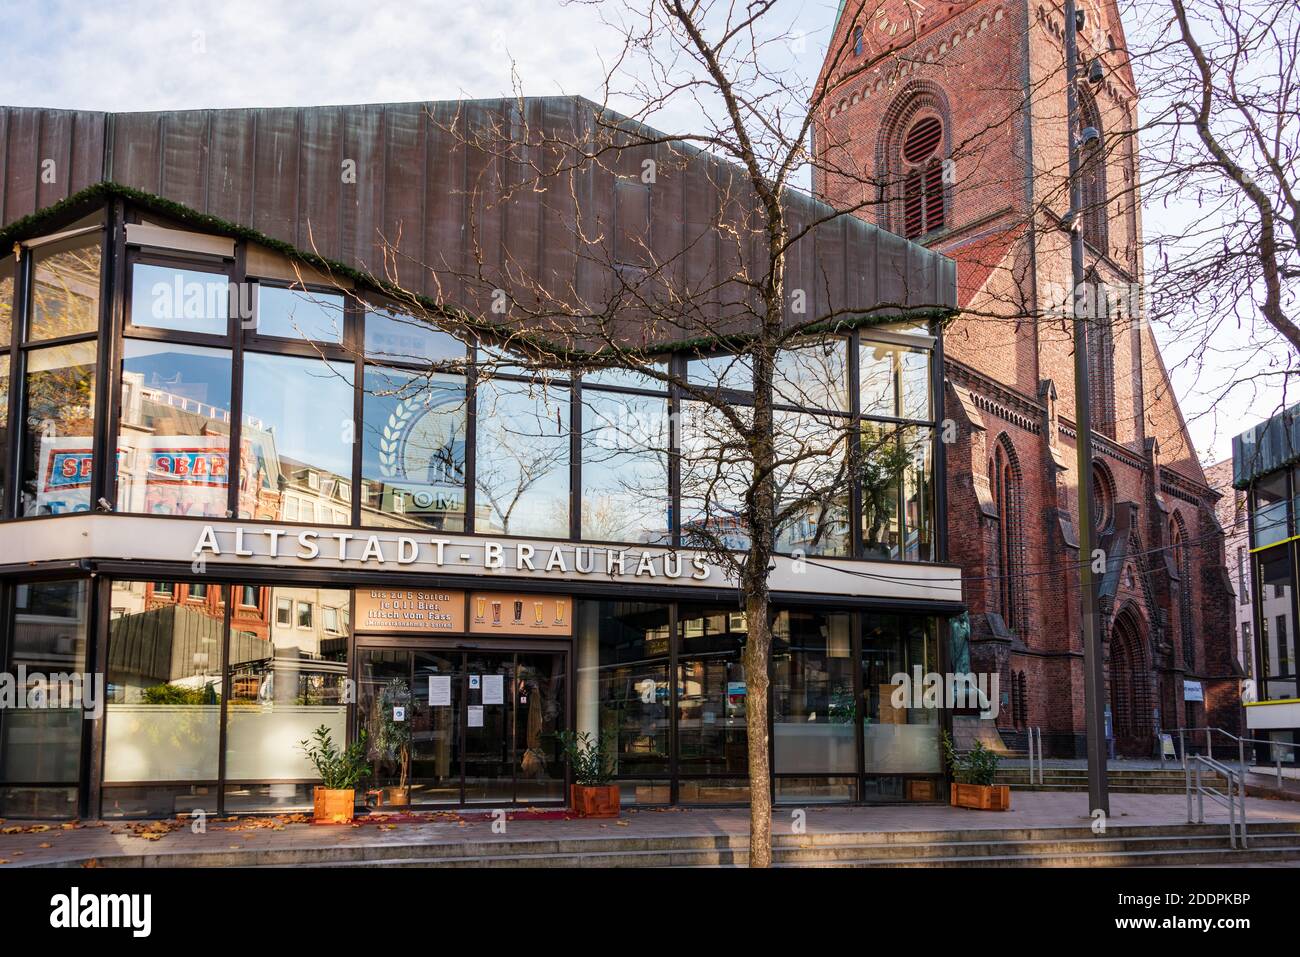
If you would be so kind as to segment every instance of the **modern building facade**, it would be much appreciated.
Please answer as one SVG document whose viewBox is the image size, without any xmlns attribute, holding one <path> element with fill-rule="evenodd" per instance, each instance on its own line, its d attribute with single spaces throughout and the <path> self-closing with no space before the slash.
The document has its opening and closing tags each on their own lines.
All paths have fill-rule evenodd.
<svg viewBox="0 0 1300 957">
<path fill-rule="evenodd" d="M 815 194 L 956 260 L 961 314 L 945 333 L 946 406 L 957 427 L 957 440 L 946 452 L 951 558 L 966 574 L 974 660 L 979 670 L 997 671 L 1011 698 L 997 721 L 1006 741 L 1022 743 L 1025 728 L 1040 727 L 1048 755 L 1084 756 L 1084 676 L 1077 586 L 1078 524 L 1071 298 L 1062 12 L 1059 5 L 970 0 L 931 5 L 889 0 L 864 7 L 843 2 L 820 81 L 830 90 L 816 133 L 820 169 Z M 1197 458 L 1151 328 L 1140 320 L 1143 259 L 1136 144 L 1122 132 L 1136 128 L 1137 98 L 1118 9 L 1107 0 L 1078 4 L 1087 19 L 1079 41 L 1085 77 L 1096 63 L 1101 82 L 1079 84 L 1083 124 L 1098 131 L 1097 147 L 1081 169 L 1087 287 L 1079 298 L 1087 312 L 1093 428 L 1093 513 L 1105 570 L 1099 584 L 1109 723 L 1118 755 L 1154 756 L 1158 732 L 1184 727 L 1240 728 L 1240 666 L 1234 655 L 1233 614 L 1214 490 Z"/>
<path fill-rule="evenodd" d="M 1254 622 L 1251 548 L 1249 526 L 1249 495 L 1233 486 L 1233 461 L 1230 457 L 1205 469 L 1207 479 L 1221 496 L 1216 507 L 1218 520 L 1225 533 L 1225 549 L 1229 578 L 1234 594 L 1235 654 L 1244 674 L 1243 701 L 1253 699 L 1256 679 L 1254 640 Z"/>
<path fill-rule="evenodd" d="M 1244 497 L 1248 507 L 1249 571 L 1248 607 L 1251 615 L 1256 700 L 1246 704 L 1246 722 L 1252 737 L 1287 744 L 1300 743 L 1300 696 L 1297 692 L 1296 666 L 1297 638 L 1297 544 L 1300 540 L 1300 497 L 1300 477 L 1295 463 L 1300 462 L 1300 406 L 1293 406 L 1233 439 L 1233 485 Z M 1297 759 L 1295 747 L 1260 747 L 1259 759 L 1270 764 L 1277 760 L 1294 765 Z"/>
<path fill-rule="evenodd" d="M 371 749 L 374 791 L 407 783 L 415 806 L 564 803 L 566 782 L 556 732 L 592 731 L 611 746 L 625 802 L 645 804 L 746 801 L 746 619 L 722 564 L 693 542 L 700 528 L 746 544 L 739 506 L 693 469 L 711 426 L 679 385 L 610 370 L 577 377 L 488 368 L 487 344 L 418 318 L 431 302 L 477 309 L 469 268 L 528 268 L 588 295 L 647 268 L 638 253 L 672 263 L 677 277 L 724 289 L 737 264 L 726 244 L 745 212 L 719 190 L 719 163 L 662 143 L 626 157 L 628 173 L 593 167 L 574 189 L 499 189 L 517 171 L 449 134 L 456 118 L 491 129 L 573 130 L 591 124 L 595 107 L 575 99 L 322 108 L 112 115 L 33 109 L 0 109 L 0 318 L 3 448 L 0 458 L 0 648 L 14 701 L 0 710 L 0 816 L 122 817 L 305 809 L 315 779 L 298 743 L 324 725 L 336 740 L 381 739 L 384 721 L 410 722 L 410 762 Z M 837 455 L 888 445 L 890 471 L 850 470 L 854 481 L 783 523 L 772 587 L 777 608 L 769 728 L 777 801 L 907 801 L 939 797 L 941 710 L 896 705 L 894 676 L 947 670 L 950 617 L 964 610 L 959 568 L 945 562 L 941 324 L 956 303 L 953 263 L 855 218 L 840 218 L 811 233 L 791 250 L 793 274 L 816 278 L 812 308 L 860 315 L 804 342 L 777 374 L 791 432 L 835 428 L 855 437 Z M 697 344 L 660 357 L 683 380 L 748 401 L 729 355 Z M 103 677 L 101 708 L 78 707 L 53 675 Z M 579 254 L 573 221 L 601 221 L 613 262 Z M 827 207 L 794 195 L 791 211 L 804 222 Z M 644 158 L 660 162 L 659 187 L 642 189 Z M 654 441 L 622 443 L 629 421 Z M 468 261 L 470 245 L 495 257 L 488 267 Z"/>
</svg>

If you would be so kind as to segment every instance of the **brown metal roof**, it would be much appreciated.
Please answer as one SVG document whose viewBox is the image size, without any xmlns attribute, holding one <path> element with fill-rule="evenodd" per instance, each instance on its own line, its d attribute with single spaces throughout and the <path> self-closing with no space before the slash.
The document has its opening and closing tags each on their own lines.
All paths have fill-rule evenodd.
<svg viewBox="0 0 1300 957">
<path fill-rule="evenodd" d="M 743 183 L 739 170 L 679 143 L 638 146 L 604 166 L 590 165 L 573 179 L 503 195 L 509 185 L 524 180 L 523 167 L 469 146 L 447 128 L 525 130 L 532 141 L 519 155 L 545 156 L 544 137 L 563 138 L 590 131 L 601 108 L 581 97 L 112 114 L 0 106 L 0 229 L 102 180 L 131 187 L 377 275 L 385 275 L 384 247 L 397 249 L 396 278 L 407 288 L 434 297 L 439 279 L 446 302 L 459 295 L 448 275 L 475 265 L 468 251 L 473 234 L 495 269 L 508 276 L 511 266 L 597 296 L 609 275 L 575 247 L 574 222 L 609 244 L 610 257 L 636 267 L 642 237 L 674 283 L 717 288 L 745 262 L 758 262 L 760 233 L 744 230 L 745 249 L 736 250 L 717 222 L 746 223 L 746 203 L 726 194 L 725 183 Z M 807 291 L 809 316 L 846 309 L 866 311 L 883 302 L 923 308 L 953 308 L 956 303 L 955 265 L 944 257 L 848 215 L 821 226 L 794 246 L 789 257 L 787 288 Z M 792 193 L 788 202 L 792 224 L 806 223 L 829 209 L 803 193 Z M 657 160 L 659 173 L 653 190 L 639 189 L 643 159 Z M 42 181 L 42 161 L 54 159 L 53 182 Z M 355 164 L 356 183 L 344 183 L 344 163 Z"/>
</svg>

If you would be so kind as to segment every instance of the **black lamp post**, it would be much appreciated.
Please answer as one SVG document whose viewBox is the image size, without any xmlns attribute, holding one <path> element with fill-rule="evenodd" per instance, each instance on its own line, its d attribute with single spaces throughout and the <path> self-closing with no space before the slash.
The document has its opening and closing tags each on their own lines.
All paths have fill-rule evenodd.
<svg viewBox="0 0 1300 957">
<path fill-rule="evenodd" d="M 1081 307 L 1081 302 L 1100 304 L 1100 297 L 1085 290 L 1080 171 L 1083 151 L 1100 148 L 1100 137 L 1096 128 L 1081 129 L 1079 120 L 1077 31 L 1083 26 L 1084 14 L 1076 9 L 1075 0 L 1065 0 L 1065 55 L 1067 106 L 1069 195 L 1070 209 L 1068 218 L 1072 274 L 1072 307 L 1075 361 L 1075 406 L 1078 494 L 1079 583 L 1085 679 L 1085 711 L 1090 813 L 1109 816 L 1105 722 L 1102 700 L 1105 688 L 1096 586 L 1093 570 L 1095 539 L 1090 497 L 1092 485 L 1093 461 L 1087 323 L 1089 309 Z M 1089 81 L 1100 82 L 1098 60 L 1089 71 Z"/>
</svg>

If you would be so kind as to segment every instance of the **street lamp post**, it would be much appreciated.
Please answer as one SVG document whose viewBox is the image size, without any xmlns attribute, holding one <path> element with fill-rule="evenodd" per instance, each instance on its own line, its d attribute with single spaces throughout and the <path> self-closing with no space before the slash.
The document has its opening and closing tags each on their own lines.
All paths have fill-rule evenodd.
<svg viewBox="0 0 1300 957">
<path fill-rule="evenodd" d="M 1100 627 L 1093 567 L 1095 542 L 1090 496 L 1092 485 L 1092 439 L 1087 324 L 1088 308 L 1080 309 L 1080 299 L 1101 307 L 1100 295 L 1086 296 L 1082 223 L 1080 170 L 1082 143 L 1077 84 L 1077 25 L 1075 0 L 1065 0 L 1065 59 L 1067 103 L 1069 196 L 1070 205 L 1069 222 L 1072 280 L 1072 306 L 1075 364 L 1075 406 L 1078 500 L 1079 581 L 1085 678 L 1085 711 L 1090 813 L 1109 817 L 1105 724 L 1103 708 L 1104 680 Z"/>
</svg>

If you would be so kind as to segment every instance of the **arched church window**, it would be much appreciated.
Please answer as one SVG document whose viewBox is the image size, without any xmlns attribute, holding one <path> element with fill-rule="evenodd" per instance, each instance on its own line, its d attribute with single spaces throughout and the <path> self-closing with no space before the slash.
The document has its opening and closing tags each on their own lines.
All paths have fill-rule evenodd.
<svg viewBox="0 0 1300 957">
<path fill-rule="evenodd" d="M 941 121 L 933 115 L 925 115 L 911 124 L 904 138 L 901 152 L 903 183 L 904 217 L 904 233 L 907 238 L 914 239 L 943 227 L 945 217 L 943 160 L 942 155 L 943 129 Z"/>
</svg>

